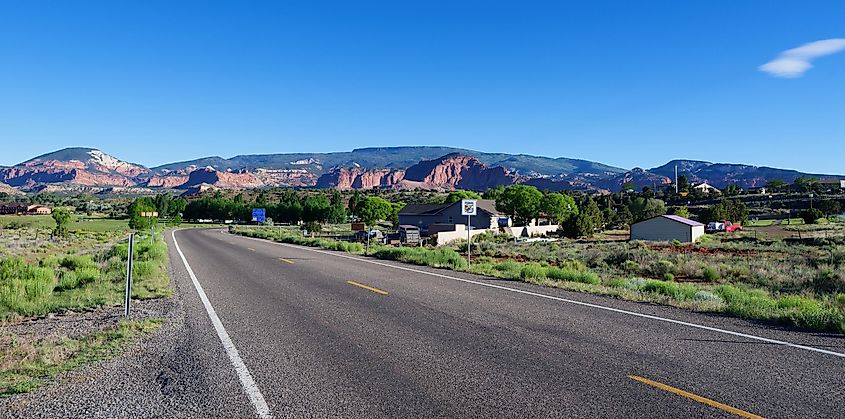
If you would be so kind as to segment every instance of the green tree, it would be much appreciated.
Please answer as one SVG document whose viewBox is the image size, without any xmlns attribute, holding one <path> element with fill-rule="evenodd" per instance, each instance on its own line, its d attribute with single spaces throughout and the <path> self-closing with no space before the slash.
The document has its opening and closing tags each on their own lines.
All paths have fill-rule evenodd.
<svg viewBox="0 0 845 419">
<path fill-rule="evenodd" d="M 350 213 L 356 216 L 359 216 L 358 209 L 363 203 L 367 199 L 356 189 L 353 194 L 348 203 L 348 208 Z"/>
<path fill-rule="evenodd" d="M 53 230 L 52 235 L 60 237 L 64 237 L 68 235 L 68 224 L 71 218 L 71 214 L 67 210 L 63 208 L 55 208 L 52 213 L 52 217 L 56 224 Z"/>
<path fill-rule="evenodd" d="M 735 184 L 729 184 L 723 191 L 723 193 L 727 196 L 735 196 L 739 195 L 742 191 L 741 187 L 739 185 Z"/>
<path fill-rule="evenodd" d="M 347 210 L 344 204 L 342 196 L 339 191 L 335 190 L 331 193 L 330 203 L 330 207 L 328 213 L 328 222 L 336 224 L 345 223 L 347 222 Z"/>
<path fill-rule="evenodd" d="M 391 215 L 393 208 L 390 202 L 382 198 L 376 197 L 368 197 L 356 208 L 358 215 L 367 226 L 375 226 L 379 221 L 387 219 Z"/>
<path fill-rule="evenodd" d="M 841 205 L 838 201 L 832 200 L 823 200 L 818 204 L 818 208 L 827 216 L 841 214 L 843 210 Z"/>
<path fill-rule="evenodd" d="M 604 218 L 602 212 L 599 208 L 597 203 L 592 197 L 588 197 L 586 202 L 583 207 L 581 213 L 585 214 L 590 220 L 591 224 L 594 229 L 602 229 L 605 223 Z"/>
<path fill-rule="evenodd" d="M 154 201 L 150 197 L 136 198 L 130 205 L 128 209 L 129 219 L 129 227 L 136 230 L 145 230 L 149 229 L 158 222 L 158 217 L 143 216 L 142 213 L 151 213 L 157 211 Z"/>
<path fill-rule="evenodd" d="M 579 213 L 579 209 L 574 199 L 570 196 L 559 193 L 552 192 L 546 194 L 542 199 L 540 203 L 540 212 L 551 220 L 555 224 L 560 224 L 566 221 L 571 217 Z"/>
<path fill-rule="evenodd" d="M 302 220 L 306 222 L 324 222 L 328 219 L 330 210 L 330 201 L 325 195 L 319 194 L 314 194 L 304 197 L 302 204 Z"/>
<path fill-rule="evenodd" d="M 497 210 L 501 211 L 511 216 L 518 225 L 527 225 L 538 216 L 540 205 L 544 195 L 536 188 L 532 186 L 522 185 L 513 185 L 505 187 L 496 203 Z"/>
<path fill-rule="evenodd" d="M 802 193 L 806 193 L 810 192 L 814 190 L 814 186 L 818 183 L 818 179 L 811 177 L 806 177 L 802 176 L 795 179 L 793 183 L 796 188 Z"/>
<path fill-rule="evenodd" d="M 630 226 L 634 221 L 634 217 L 628 205 L 622 205 L 618 212 L 618 216 L 620 224 L 622 224 L 626 226 Z"/>
<path fill-rule="evenodd" d="M 678 178 L 678 191 L 681 192 L 689 192 L 690 183 L 689 182 L 688 177 L 684 175 L 680 175 Z"/>
<path fill-rule="evenodd" d="M 688 207 L 686 206 L 683 206 L 676 208 L 673 210 L 673 214 L 682 217 L 686 218 L 690 218 L 691 215 Z"/>
<path fill-rule="evenodd" d="M 449 204 L 453 203 L 458 202 L 464 199 L 482 199 L 480 195 L 472 191 L 460 190 L 456 190 L 450 192 L 446 197 L 443 204 Z"/>
<path fill-rule="evenodd" d="M 505 190 L 505 187 L 500 185 L 492 188 L 489 188 L 482 193 L 483 200 L 485 199 L 497 201 Z"/>
<path fill-rule="evenodd" d="M 746 205 L 741 200 L 732 200 L 723 199 L 719 203 L 704 209 L 699 218 L 702 223 L 727 221 L 743 223 L 747 222 L 748 218 L 748 213 Z"/>
<path fill-rule="evenodd" d="M 632 192 L 636 190 L 636 183 L 633 181 L 626 181 L 628 182 L 624 182 L 621 188 L 622 193 L 623 192 Z"/>
<path fill-rule="evenodd" d="M 589 237 L 593 235 L 595 228 L 592 218 L 583 212 L 569 218 L 563 225 L 563 233 L 565 237 L 574 238 Z"/>
<path fill-rule="evenodd" d="M 813 224 L 817 223 L 821 219 L 825 217 L 822 211 L 816 208 L 811 209 L 806 209 L 800 213 L 800 217 L 804 220 L 805 224 Z"/>
<path fill-rule="evenodd" d="M 387 219 L 389 220 L 394 228 L 399 228 L 399 212 L 405 205 L 405 203 L 391 203 L 391 213 Z"/>
<path fill-rule="evenodd" d="M 652 218 L 657 216 L 666 214 L 667 210 L 664 201 L 652 198 L 639 197 L 632 200 L 629 205 L 629 209 L 633 217 L 633 222 L 637 222 Z"/>
</svg>

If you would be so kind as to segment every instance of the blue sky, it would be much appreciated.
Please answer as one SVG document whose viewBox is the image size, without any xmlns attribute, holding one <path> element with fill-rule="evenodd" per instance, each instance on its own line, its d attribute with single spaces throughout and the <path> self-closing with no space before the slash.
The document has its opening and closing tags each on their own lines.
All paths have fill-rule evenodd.
<svg viewBox="0 0 845 419">
<path fill-rule="evenodd" d="M 845 173 L 845 51 L 816 58 L 800 77 L 765 73 L 758 67 L 778 58 L 782 52 L 819 40 L 845 38 L 845 3 L 840 1 L 788 2 L 777 1 L 521 2 L 459 1 L 379 2 L 120 2 L 0 1 L 0 165 L 9 165 L 66 146 L 92 146 L 129 161 L 151 165 L 214 155 L 350 150 L 357 147 L 403 145 L 448 145 L 487 151 L 584 158 L 622 167 L 654 167 L 674 158 L 757 164 L 827 173 Z M 795 64 L 788 54 L 777 63 Z"/>
</svg>

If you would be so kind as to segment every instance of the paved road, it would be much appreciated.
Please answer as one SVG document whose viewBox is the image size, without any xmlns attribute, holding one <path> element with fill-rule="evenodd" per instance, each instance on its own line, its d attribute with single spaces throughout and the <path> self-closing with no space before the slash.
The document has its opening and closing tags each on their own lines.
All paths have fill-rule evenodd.
<svg viewBox="0 0 845 419">
<path fill-rule="evenodd" d="M 489 280 L 472 275 L 406 265 L 228 235 L 219 230 L 184 230 L 174 233 L 181 255 L 171 241 L 171 257 L 182 307 L 178 344 L 168 344 L 158 360 L 133 363 L 133 374 L 158 383 L 163 390 L 139 390 L 127 396 L 138 411 L 101 410 L 99 416 L 133 416 L 312 417 L 710 417 L 754 414 L 769 417 L 841 417 L 845 407 L 845 340 L 837 336 L 795 332 L 728 318 L 543 288 L 517 282 Z M 182 257 L 207 298 L 204 304 Z M 122 392 L 115 384 L 106 399 Z M 144 400 L 157 400 L 145 408 Z"/>
</svg>

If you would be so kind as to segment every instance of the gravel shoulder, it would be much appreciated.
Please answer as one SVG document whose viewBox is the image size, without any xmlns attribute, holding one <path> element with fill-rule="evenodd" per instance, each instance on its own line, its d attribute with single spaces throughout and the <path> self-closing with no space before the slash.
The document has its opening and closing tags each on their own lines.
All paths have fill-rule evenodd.
<svg viewBox="0 0 845 419">
<path fill-rule="evenodd" d="M 168 235 L 171 282 L 173 298 L 133 302 L 132 318 L 137 320 L 153 318 L 165 319 L 165 323 L 155 332 L 133 342 L 117 357 L 62 374 L 52 383 L 33 392 L 0 398 L 0 410 L 6 418 L 43 418 L 202 417 L 252 417 L 251 408 L 242 393 L 236 376 Z M 50 316 L 1 325 L 3 332 L 34 338 L 57 336 L 80 337 L 116 325 L 122 312 L 120 307 L 107 307 L 84 312 Z"/>
</svg>

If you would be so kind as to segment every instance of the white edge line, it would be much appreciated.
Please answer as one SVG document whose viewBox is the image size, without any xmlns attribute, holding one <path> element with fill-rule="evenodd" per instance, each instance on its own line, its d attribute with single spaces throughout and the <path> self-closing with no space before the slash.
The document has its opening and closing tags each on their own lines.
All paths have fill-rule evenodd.
<svg viewBox="0 0 845 419">
<path fill-rule="evenodd" d="M 245 392 L 253 405 L 259 418 L 272 418 L 269 407 L 264 398 L 247 367 L 241 358 L 238 351 L 209 300 L 198 280 L 187 261 L 176 240 L 175 232 L 179 230 L 173 230 L 172 236 L 175 247 L 193 283 L 222 344 L 229 358 L 231 363 L 235 369 Z"/>
<path fill-rule="evenodd" d="M 336 256 L 386 267 L 418 273 L 457 281 L 497 289 L 578 305 L 643 318 L 691 327 L 695 328 L 779 345 L 845 358 L 845 353 L 837 352 L 753 335 L 672 319 L 589 303 L 513 288 L 435 273 L 351 256 L 342 253 L 316 249 L 303 246 L 298 246 L 290 244 L 238 235 L 238 237 L 304 250 Z"/>
</svg>

